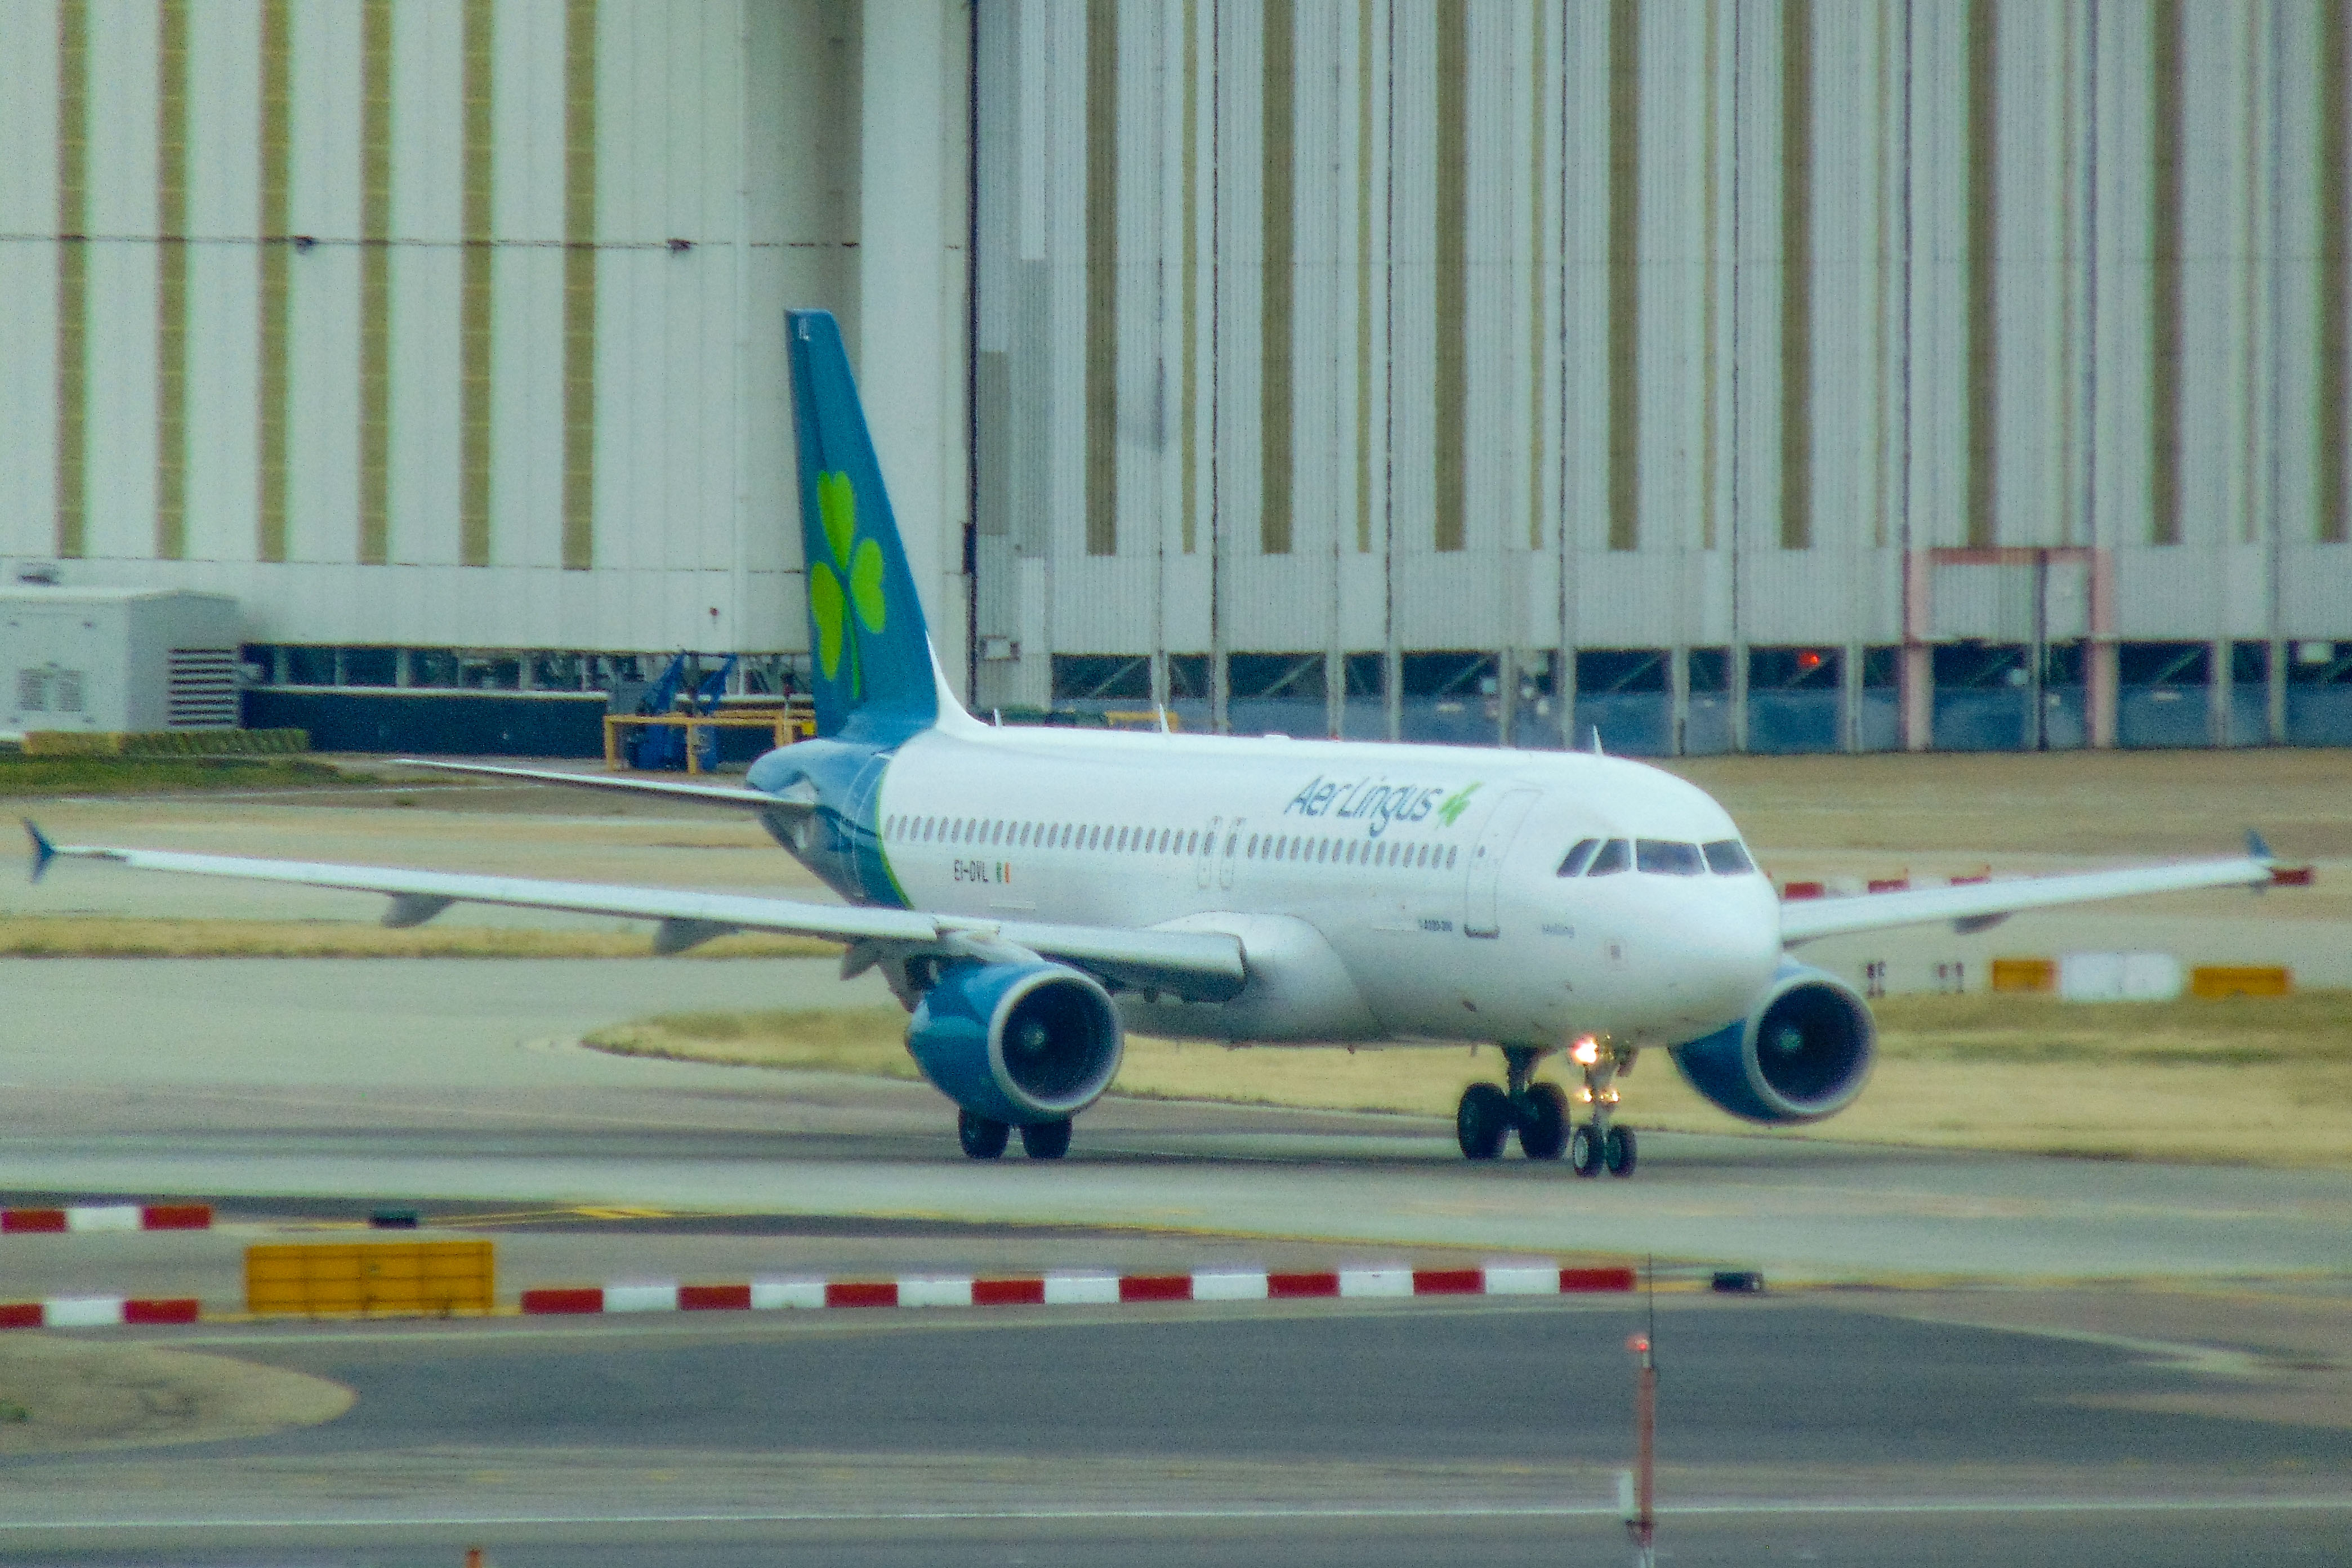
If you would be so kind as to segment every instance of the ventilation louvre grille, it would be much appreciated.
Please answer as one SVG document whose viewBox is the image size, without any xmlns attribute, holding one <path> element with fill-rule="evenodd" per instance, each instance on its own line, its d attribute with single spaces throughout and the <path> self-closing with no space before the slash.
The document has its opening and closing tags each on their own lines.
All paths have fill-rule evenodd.
<svg viewBox="0 0 2352 1568">
<path fill-rule="evenodd" d="M 169 728 L 234 728 L 240 722 L 236 651 L 233 647 L 201 649 L 173 649 L 169 653 L 166 722 Z"/>
</svg>

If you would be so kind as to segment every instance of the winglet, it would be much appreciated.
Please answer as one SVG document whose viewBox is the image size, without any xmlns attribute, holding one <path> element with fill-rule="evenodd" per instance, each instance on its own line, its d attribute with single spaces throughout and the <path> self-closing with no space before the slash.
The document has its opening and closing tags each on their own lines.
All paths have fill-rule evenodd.
<svg viewBox="0 0 2352 1568">
<path fill-rule="evenodd" d="M 1604 755 L 1601 733 L 1597 725 L 1590 726 L 1587 749 L 1594 757 Z"/>
<path fill-rule="evenodd" d="M 57 847 L 29 817 L 23 820 L 33 846 L 33 859 L 30 870 L 31 881 L 38 883 L 50 864 L 58 856 Z"/>
<path fill-rule="evenodd" d="M 2259 831 L 2250 828 L 2246 833 L 2247 852 L 2250 858 L 2266 865 L 2272 863 L 2276 858 Z"/>
</svg>

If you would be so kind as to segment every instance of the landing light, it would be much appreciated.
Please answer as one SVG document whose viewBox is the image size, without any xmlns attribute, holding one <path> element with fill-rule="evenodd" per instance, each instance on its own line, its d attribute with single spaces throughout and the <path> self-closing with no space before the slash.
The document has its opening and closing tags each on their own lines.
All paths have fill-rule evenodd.
<svg viewBox="0 0 2352 1568">
<path fill-rule="evenodd" d="M 1597 1064 L 1600 1057 L 1600 1048 L 1595 1038 L 1589 1036 L 1576 1040 L 1569 1051 L 1572 1060 L 1580 1065 L 1591 1066 Z"/>
</svg>

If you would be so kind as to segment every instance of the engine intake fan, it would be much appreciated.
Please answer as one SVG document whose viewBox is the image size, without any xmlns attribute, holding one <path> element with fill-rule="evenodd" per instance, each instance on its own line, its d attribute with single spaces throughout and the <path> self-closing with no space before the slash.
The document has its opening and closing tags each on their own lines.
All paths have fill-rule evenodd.
<svg viewBox="0 0 2352 1568">
<path fill-rule="evenodd" d="M 960 1107 L 997 1122 L 1019 1126 L 1064 1120 L 1093 1103 L 1112 1083 L 1123 1057 L 1123 1031 L 1114 1006 L 1100 983 L 1075 969 L 1053 964 L 960 964 L 946 969 L 923 998 L 908 1023 L 908 1047 L 924 1075 Z"/>
<path fill-rule="evenodd" d="M 1677 1068 L 1698 1092 L 1730 1114 L 1761 1124 L 1784 1124 L 1814 1122 L 1840 1111 L 1862 1091 L 1874 1059 L 1876 1030 L 1865 1000 L 1846 982 L 1823 971 L 1785 960 L 1745 1019 L 1672 1051 Z"/>
</svg>

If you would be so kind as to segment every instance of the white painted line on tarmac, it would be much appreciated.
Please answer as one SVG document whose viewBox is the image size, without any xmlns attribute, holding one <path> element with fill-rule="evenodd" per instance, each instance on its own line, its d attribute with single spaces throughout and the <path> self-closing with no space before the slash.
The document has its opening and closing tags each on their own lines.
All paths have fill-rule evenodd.
<svg viewBox="0 0 2352 1568">
<path fill-rule="evenodd" d="M 120 1297 L 71 1297 L 48 1300 L 44 1304 L 43 1326 L 52 1328 L 101 1327 L 121 1325 L 124 1321 L 124 1299 Z"/>
<path fill-rule="evenodd" d="M 1191 1299 L 1197 1302 L 1257 1301 L 1267 1300 L 1269 1293 L 1268 1274 L 1263 1270 L 1198 1271 L 1191 1276 Z M 1555 1291 L 1557 1288 L 1557 1273 L 1555 1270 Z"/>
<path fill-rule="evenodd" d="M 897 1281 L 898 1302 L 900 1307 L 971 1307 L 973 1303 L 973 1281 L 968 1277 L 906 1277 Z"/>
<path fill-rule="evenodd" d="M 603 1288 L 603 1311 L 607 1313 L 677 1311 L 679 1303 L 679 1287 L 674 1282 L 626 1285 L 608 1285 Z"/>
<path fill-rule="evenodd" d="M 227 1328 L 214 1333 L 162 1333 L 122 1341 L 171 1346 L 289 1344 L 566 1339 L 587 1340 L 654 1336 L 746 1337 L 765 1333 L 929 1333 L 1268 1320 L 1367 1315 L 1450 1316 L 1474 1312 L 1505 1315 L 1541 1312 L 1632 1312 L 1629 1297 L 1620 1296 L 1552 1296 L 1499 1301 L 1490 1297 L 1417 1298 L 1404 1304 L 1383 1301 L 1335 1305 L 1332 1298 L 1207 1304 L 1209 1312 L 1192 1311 L 1203 1303 L 1175 1301 L 1126 1303 L 1106 1313 L 1047 1312 L 1043 1307 L 1004 1306 L 974 1315 L 915 1316 L 877 1311 L 845 1310 L 773 1316 L 736 1312 L 654 1313 L 641 1322 L 615 1323 L 609 1313 L 528 1317 L 502 1313 L 468 1319 L 472 1326 L 454 1328 L 363 1326 L 292 1330 Z M 1750 1301 L 1742 1310 L 1760 1310 L 1781 1303 Z"/>
<path fill-rule="evenodd" d="M 1044 1279 L 1044 1301 L 1046 1305 L 1117 1305 L 1119 1301 L 1118 1275 L 1109 1273 L 1048 1273 Z"/>
<path fill-rule="evenodd" d="M 1603 1505 L 1438 1505 L 1418 1506 L 972 1510 L 967 1511 L 755 1511 L 689 1513 L 440 1514 L 248 1518 L 0 1521 L 0 1532 L 141 1531 L 331 1530 L 401 1528 L 682 1525 L 743 1523 L 906 1523 L 1281 1521 L 1619 1518 L 1614 1502 Z M 1661 1524 L 1675 1519 L 1773 1516 L 1922 1516 L 2233 1513 L 2256 1511 L 2352 1512 L 2352 1494 L 2303 1498 L 2252 1497 L 2136 1499 L 2050 1499 L 1854 1501 L 1724 1501 L 1659 1509 Z"/>
</svg>

